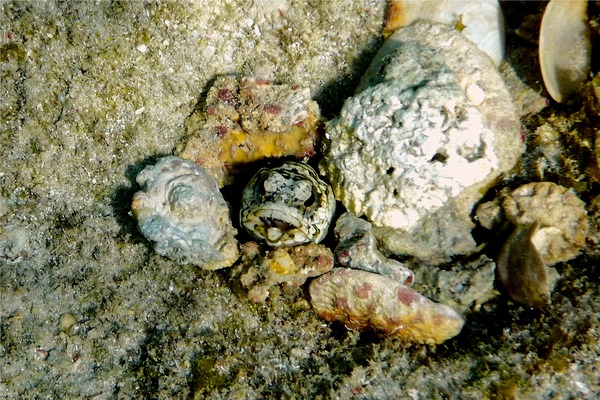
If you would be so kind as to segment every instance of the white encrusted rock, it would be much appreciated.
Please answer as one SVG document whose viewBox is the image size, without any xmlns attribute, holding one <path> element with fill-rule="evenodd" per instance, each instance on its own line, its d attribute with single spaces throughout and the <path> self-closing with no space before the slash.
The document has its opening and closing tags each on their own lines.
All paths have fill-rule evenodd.
<svg viewBox="0 0 600 400">
<path fill-rule="evenodd" d="M 173 156 L 161 158 L 154 166 L 149 166 L 139 173 L 136 179 L 142 190 L 135 193 L 132 204 L 132 211 L 138 222 L 139 230 L 153 245 L 156 252 L 177 262 L 194 264 L 206 269 L 212 270 L 230 266 L 237 260 L 239 254 L 237 241 L 234 237 L 237 231 L 232 225 L 229 208 L 218 188 L 216 181 L 201 167 L 190 161 Z"/>
<path fill-rule="evenodd" d="M 398 31 L 385 42 L 363 78 L 355 96 L 346 101 L 339 117 L 328 124 L 327 131 L 329 140 L 320 169 L 329 179 L 337 199 L 350 211 L 358 216 L 364 215 L 374 224 L 376 234 L 384 247 L 396 254 L 408 254 L 439 261 L 450 255 L 469 253 L 476 248 L 470 232 L 473 225 L 469 216 L 474 205 L 481 197 L 486 187 L 501 174 L 513 167 L 524 149 L 519 122 L 510 96 L 490 59 L 473 44 L 455 30 L 440 24 L 422 21 Z"/>
</svg>

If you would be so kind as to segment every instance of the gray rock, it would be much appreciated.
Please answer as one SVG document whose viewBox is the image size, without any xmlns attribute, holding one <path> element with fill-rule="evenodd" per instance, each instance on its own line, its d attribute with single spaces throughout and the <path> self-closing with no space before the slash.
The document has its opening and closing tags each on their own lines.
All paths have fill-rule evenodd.
<svg viewBox="0 0 600 400">
<path fill-rule="evenodd" d="M 147 167 L 135 178 L 143 189 L 134 195 L 132 209 L 137 220 L 140 232 L 153 243 L 154 249 L 160 254 L 181 263 L 191 263 L 210 270 L 231 266 L 239 256 L 237 241 L 234 236 L 237 232 L 232 225 L 229 208 L 219 190 L 215 180 L 201 167 L 190 161 L 172 156 L 161 158 L 156 165 Z"/>
<path fill-rule="evenodd" d="M 390 277 L 408 286 L 412 285 L 414 281 L 414 275 L 412 271 L 401 262 L 386 257 L 377 249 L 377 241 L 372 230 L 372 224 L 367 221 L 353 215 L 352 213 L 346 212 L 339 217 L 336 223 L 335 229 L 335 233 L 339 243 L 335 250 L 338 263 L 346 267 L 357 269 L 380 274 Z"/>
</svg>

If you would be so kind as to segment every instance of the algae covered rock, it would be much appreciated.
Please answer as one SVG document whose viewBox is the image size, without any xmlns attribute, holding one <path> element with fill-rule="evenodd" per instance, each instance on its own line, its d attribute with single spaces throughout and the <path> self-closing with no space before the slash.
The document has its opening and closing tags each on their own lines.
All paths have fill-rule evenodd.
<svg viewBox="0 0 600 400">
<path fill-rule="evenodd" d="M 524 150 L 519 123 L 511 98 L 491 60 L 471 42 L 452 28 L 443 25 L 421 21 L 399 31 L 387 39 L 361 81 L 356 95 L 345 102 L 340 117 L 327 124 L 328 141 L 320 167 L 322 173 L 328 177 L 337 199 L 351 212 L 358 216 L 364 216 L 373 223 L 375 233 L 385 248 L 396 254 L 407 254 L 437 262 L 445 260 L 451 255 L 472 253 L 475 249 L 475 243 L 471 235 L 472 223 L 470 216 L 473 207 L 494 179 L 512 168 Z"/>
<path fill-rule="evenodd" d="M 236 175 L 243 171 L 245 165 L 251 162 L 267 158 L 278 158 L 286 156 L 294 156 L 298 158 L 314 155 L 318 132 L 322 125 L 319 108 L 316 102 L 312 100 L 309 89 L 295 84 L 275 84 L 270 81 L 248 77 L 240 78 L 229 75 L 218 77 L 208 92 L 203 107 L 195 112 L 187 121 L 187 135 L 176 151 L 176 155 L 191 160 L 204 167 L 217 181 L 220 186 L 232 184 Z"/>
<path fill-rule="evenodd" d="M 173 156 L 161 158 L 154 166 L 148 166 L 138 174 L 136 179 L 142 190 L 135 193 L 131 206 L 140 231 L 153 245 L 156 252 L 179 263 L 191 263 L 210 270 L 231 266 L 239 256 L 238 243 L 234 236 L 238 232 L 232 225 L 229 208 L 218 188 L 215 180 L 202 168 L 190 161 Z"/>
</svg>

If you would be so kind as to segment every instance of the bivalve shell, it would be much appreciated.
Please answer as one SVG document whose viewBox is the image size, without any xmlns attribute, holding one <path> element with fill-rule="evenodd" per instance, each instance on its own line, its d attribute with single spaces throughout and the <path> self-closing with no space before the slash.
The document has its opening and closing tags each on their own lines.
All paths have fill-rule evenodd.
<svg viewBox="0 0 600 400">
<path fill-rule="evenodd" d="M 387 21 L 384 30 L 384 35 L 388 35 L 398 28 L 407 26 L 420 19 L 429 20 L 453 26 L 474 43 L 483 51 L 490 56 L 496 65 L 500 64 L 503 58 L 505 45 L 504 18 L 498 0 L 449 0 L 427 1 L 403 0 L 392 0 L 389 5 Z"/>
<path fill-rule="evenodd" d="M 586 79 L 591 68 L 591 50 L 590 31 L 587 19 L 587 0 L 551 0 L 548 4 L 543 16 L 540 30 L 539 47 L 539 55 L 541 72 L 547 90 L 554 100 L 562 103 L 569 95 L 573 94 Z"/>
</svg>

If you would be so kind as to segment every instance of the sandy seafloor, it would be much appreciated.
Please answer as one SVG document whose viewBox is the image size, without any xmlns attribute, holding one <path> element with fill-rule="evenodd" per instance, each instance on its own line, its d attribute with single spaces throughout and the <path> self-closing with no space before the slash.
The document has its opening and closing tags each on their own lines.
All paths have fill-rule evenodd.
<svg viewBox="0 0 600 400">
<path fill-rule="evenodd" d="M 353 332 L 317 319 L 302 291 L 286 293 L 276 288 L 264 304 L 253 305 L 227 281 L 227 274 L 178 265 L 157 255 L 137 230 L 129 209 L 137 172 L 163 155 L 171 154 L 184 135 L 184 124 L 212 80 L 217 74 L 236 73 L 282 82 L 297 82 L 310 88 L 326 117 L 335 116 L 379 46 L 386 5 L 383 1 L 206 0 L 173 2 L 51 2 L 0 1 L 0 399 L 192 399 L 316 398 L 407 399 L 592 399 L 600 397 L 600 314 L 597 241 L 591 240 L 577 260 L 556 267 L 563 276 L 554 293 L 551 306 L 537 311 L 513 304 L 502 297 L 471 315 L 461 335 L 437 347 L 413 345 Z M 547 101 L 537 66 L 535 36 L 542 2 L 510 2 L 502 4 L 507 14 L 507 62 L 500 68 L 509 80 L 528 135 L 542 119 L 568 130 L 570 113 L 582 109 L 576 105 L 563 106 Z M 590 205 L 597 191 L 597 182 L 573 177 L 585 201 Z M 598 238 L 592 211 L 592 239 Z"/>
</svg>

